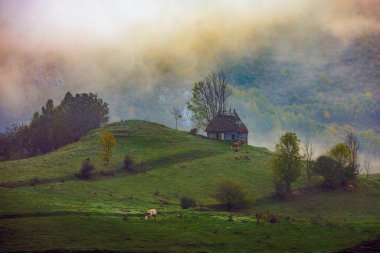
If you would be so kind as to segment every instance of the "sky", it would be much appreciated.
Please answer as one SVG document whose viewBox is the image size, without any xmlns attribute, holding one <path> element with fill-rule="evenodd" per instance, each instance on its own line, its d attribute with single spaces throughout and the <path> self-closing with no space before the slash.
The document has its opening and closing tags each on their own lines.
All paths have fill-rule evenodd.
<svg viewBox="0 0 380 253">
<path fill-rule="evenodd" d="M 10 1 L 0 0 L 0 129 L 10 122 L 29 119 L 34 111 L 39 110 L 48 97 L 59 101 L 67 91 L 78 92 L 95 92 L 106 99 L 111 100 L 111 115 L 121 98 L 114 95 L 126 90 L 140 96 L 154 92 L 158 83 L 165 83 L 186 89 L 210 71 L 218 68 L 222 62 L 236 59 L 266 47 L 275 48 L 278 58 L 293 58 L 302 61 L 323 61 L 339 48 L 344 48 L 354 38 L 368 31 L 380 30 L 380 1 L 376 0 L 282 0 L 260 1 L 241 0 L 229 1 L 224 0 L 206 1 L 155 1 L 143 0 L 137 1 L 75 0 L 18 0 Z"/>
</svg>

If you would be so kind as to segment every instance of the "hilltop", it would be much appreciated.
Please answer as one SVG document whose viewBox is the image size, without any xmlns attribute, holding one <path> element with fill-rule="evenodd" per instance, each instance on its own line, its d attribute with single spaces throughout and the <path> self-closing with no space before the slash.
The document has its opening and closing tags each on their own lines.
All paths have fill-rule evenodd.
<svg viewBox="0 0 380 253">
<path fill-rule="evenodd" d="M 375 174 L 369 179 L 360 178 L 358 187 L 352 194 L 341 189 L 334 191 L 317 190 L 310 192 L 304 190 L 306 183 L 303 176 L 295 184 L 296 198 L 285 203 L 272 198 L 273 188 L 272 176 L 268 166 L 271 153 L 265 148 L 246 146 L 235 152 L 230 149 L 230 143 L 211 140 L 172 129 L 159 124 L 136 120 L 111 124 L 91 132 L 79 141 L 47 154 L 23 160 L 0 163 L 0 208 L 1 251 L 40 251 L 56 249 L 64 250 L 105 250 L 139 252 L 258 252 L 333 251 L 352 246 L 362 241 L 377 238 L 380 234 L 380 204 L 378 200 L 380 195 L 380 176 Z M 233 213 L 231 222 L 229 213 L 217 209 L 214 194 L 217 183 L 224 178 L 238 179 L 246 184 L 247 190 L 255 201 L 246 211 Z M 117 144 L 113 153 L 108 174 L 99 158 L 99 136 L 105 128 L 115 135 Z M 90 180 L 79 180 L 73 175 L 79 171 L 81 162 L 88 157 L 95 163 L 96 172 Z M 258 226 L 252 213 L 257 211 L 268 212 L 279 217 L 279 222 L 274 224 L 264 222 Z M 183 196 L 190 196 L 198 200 L 198 207 L 190 210 L 180 210 L 179 199 Z M 127 153 L 135 159 L 136 173 L 127 173 L 122 168 L 123 158 Z M 158 220 L 144 220 L 143 215 L 147 208 L 157 208 L 159 212 Z M 321 179 L 313 178 L 317 184 Z"/>
</svg>

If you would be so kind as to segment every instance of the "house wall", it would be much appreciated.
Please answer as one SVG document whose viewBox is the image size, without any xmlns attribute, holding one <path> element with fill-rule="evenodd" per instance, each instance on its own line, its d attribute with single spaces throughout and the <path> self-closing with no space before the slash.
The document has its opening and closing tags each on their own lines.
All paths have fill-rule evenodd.
<svg viewBox="0 0 380 253">
<path fill-rule="evenodd" d="M 241 141 L 247 142 L 248 141 L 247 136 L 247 134 L 239 134 L 239 136 L 238 140 Z"/>
<path fill-rule="evenodd" d="M 235 132 L 225 132 L 224 135 L 224 140 L 229 140 L 233 141 L 234 140 L 238 140 L 238 134 Z"/>
<path fill-rule="evenodd" d="M 224 138 L 224 134 L 222 133 L 218 133 L 211 132 L 207 133 L 208 138 L 213 139 L 218 139 L 223 140 Z"/>
<path fill-rule="evenodd" d="M 247 134 L 243 134 L 241 133 L 239 134 L 235 132 L 225 132 L 224 137 L 225 137 L 224 140 L 234 141 L 238 141 L 236 140 L 247 142 Z"/>
<path fill-rule="evenodd" d="M 217 139 L 231 141 L 243 141 L 247 142 L 247 134 L 239 134 L 235 132 L 216 133 L 211 132 L 210 132 L 207 134 L 208 138 L 213 139 Z"/>
</svg>

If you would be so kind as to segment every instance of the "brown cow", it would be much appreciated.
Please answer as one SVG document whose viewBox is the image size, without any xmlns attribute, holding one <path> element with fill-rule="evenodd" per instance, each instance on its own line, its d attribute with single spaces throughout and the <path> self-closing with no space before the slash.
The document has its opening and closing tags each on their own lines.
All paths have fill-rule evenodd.
<svg viewBox="0 0 380 253">
<path fill-rule="evenodd" d="M 231 148 L 232 149 L 237 150 L 241 144 L 241 142 L 240 141 L 236 141 L 232 143 Z"/>
</svg>

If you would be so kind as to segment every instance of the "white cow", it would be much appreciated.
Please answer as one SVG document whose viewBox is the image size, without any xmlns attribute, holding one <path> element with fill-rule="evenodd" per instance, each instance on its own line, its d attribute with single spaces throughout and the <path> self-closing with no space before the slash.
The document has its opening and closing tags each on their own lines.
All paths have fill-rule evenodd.
<svg viewBox="0 0 380 253">
<path fill-rule="evenodd" d="M 157 209 L 148 209 L 146 213 L 145 218 L 146 220 L 150 218 L 151 217 L 155 217 L 156 219 L 157 215 Z"/>
</svg>

